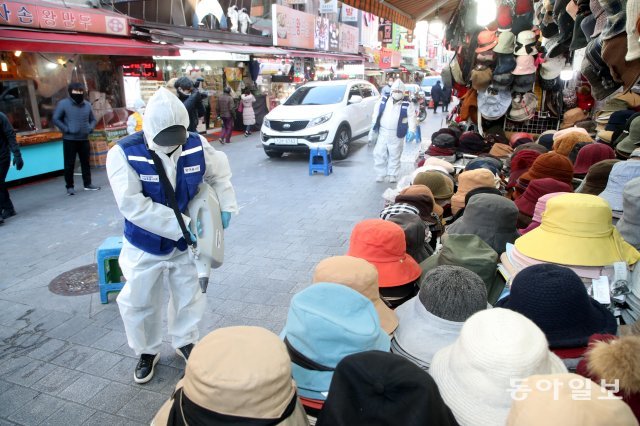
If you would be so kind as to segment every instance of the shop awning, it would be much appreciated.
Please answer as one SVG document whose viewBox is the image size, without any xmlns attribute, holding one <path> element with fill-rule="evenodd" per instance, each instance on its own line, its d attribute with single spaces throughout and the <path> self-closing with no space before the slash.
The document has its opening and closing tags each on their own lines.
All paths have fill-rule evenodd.
<svg viewBox="0 0 640 426">
<path fill-rule="evenodd" d="M 214 43 L 202 42 L 185 42 L 178 48 L 189 50 L 200 50 L 216 52 L 236 53 L 240 54 L 261 55 L 286 55 L 287 51 L 275 47 L 259 46 Z"/>
<path fill-rule="evenodd" d="M 0 29 L 0 39 L 4 49 L 32 52 L 78 54 L 108 55 L 119 56 L 177 56 L 179 52 L 176 46 L 159 44 L 141 41 L 128 38 L 72 33 L 58 33 L 37 31 L 6 29 Z"/>
<path fill-rule="evenodd" d="M 388 19 L 397 24 L 408 29 L 414 29 L 417 21 L 423 20 L 437 13 L 439 18 L 445 22 L 447 22 L 450 16 L 457 7 L 461 0 L 425 0 L 421 1 L 409 0 L 342 0 L 342 3 L 373 14 L 382 18 Z"/>
<path fill-rule="evenodd" d="M 288 56 L 296 57 L 294 56 L 302 57 L 322 59 L 328 59 L 342 61 L 364 62 L 365 58 L 363 56 L 351 54 L 344 54 L 324 52 L 313 51 L 299 50 L 287 50 L 286 52 Z"/>
</svg>

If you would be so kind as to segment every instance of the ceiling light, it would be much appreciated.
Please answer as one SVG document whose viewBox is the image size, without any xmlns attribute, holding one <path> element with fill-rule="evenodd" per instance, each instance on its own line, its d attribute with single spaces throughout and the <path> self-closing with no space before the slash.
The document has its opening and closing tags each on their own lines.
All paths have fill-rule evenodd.
<svg viewBox="0 0 640 426">
<path fill-rule="evenodd" d="M 15 53 L 14 53 L 16 57 L 20 57 L 22 53 L 22 51 L 18 50 L 19 51 L 15 51 Z"/>
</svg>

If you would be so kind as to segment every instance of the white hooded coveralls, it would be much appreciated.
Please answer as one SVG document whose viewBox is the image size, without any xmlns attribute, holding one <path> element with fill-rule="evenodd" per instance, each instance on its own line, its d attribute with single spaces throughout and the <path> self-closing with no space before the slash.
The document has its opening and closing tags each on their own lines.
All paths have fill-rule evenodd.
<svg viewBox="0 0 640 426">
<path fill-rule="evenodd" d="M 374 110 L 372 122 L 372 128 L 375 124 L 378 117 L 380 108 L 384 106 L 384 111 L 381 118 L 377 142 L 373 151 L 374 161 L 374 169 L 377 177 L 381 178 L 387 176 L 397 177 L 400 169 L 400 159 L 403 151 L 404 143 L 404 138 L 397 137 L 397 129 L 403 100 L 395 101 L 392 96 L 394 90 L 400 90 L 404 93 L 405 87 L 401 80 L 398 79 L 393 83 L 389 97 L 385 106 L 382 102 L 382 97 L 378 102 Z M 416 115 L 413 103 L 409 101 L 409 106 L 407 111 L 408 129 L 409 132 L 415 132 L 416 128 Z"/>
<path fill-rule="evenodd" d="M 172 347 L 177 348 L 197 342 L 199 335 L 198 326 L 206 307 L 206 297 L 201 292 L 194 263 L 187 251 L 174 250 L 170 254 L 161 256 L 151 254 L 137 248 L 124 239 L 119 261 L 120 267 L 127 282 L 117 298 L 129 345 L 137 355 L 159 353 L 162 341 L 162 305 L 164 300 L 163 277 L 167 276 L 169 289 L 168 320 L 168 333 L 172 339 Z M 107 173 L 119 209 L 123 216 L 134 224 L 152 233 L 177 241 L 183 236 L 172 208 L 155 202 L 143 194 L 140 177 L 130 165 L 120 145 L 115 145 L 107 154 Z M 150 149 L 155 150 L 161 160 L 168 178 L 175 189 L 176 182 L 176 164 L 183 153 L 181 145 L 169 158 L 168 154 L 176 147 L 159 147 L 152 140 L 161 131 L 173 125 L 181 125 L 187 128 L 189 124 L 188 112 L 176 96 L 162 87 L 149 101 L 144 115 L 143 131 Z M 204 179 L 215 191 L 219 199 L 222 211 L 237 212 L 237 205 L 234 191 L 230 181 L 231 173 L 226 155 L 214 149 L 205 139 L 201 137 L 206 167 Z M 186 225 L 190 223 L 189 216 L 182 215 Z"/>
</svg>

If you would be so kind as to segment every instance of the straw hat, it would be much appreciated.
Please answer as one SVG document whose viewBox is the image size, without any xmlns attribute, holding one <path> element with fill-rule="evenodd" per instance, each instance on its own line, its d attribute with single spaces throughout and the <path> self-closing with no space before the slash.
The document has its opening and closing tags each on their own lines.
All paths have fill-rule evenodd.
<svg viewBox="0 0 640 426">
<path fill-rule="evenodd" d="M 388 334 L 392 334 L 398 325 L 398 319 L 394 312 L 380 299 L 378 280 L 378 273 L 376 267 L 365 260 L 350 256 L 334 256 L 323 260 L 316 266 L 312 280 L 313 283 L 326 282 L 341 284 L 353 289 L 369 299 L 373 304 L 379 316 L 380 320 L 381 326 Z"/>
</svg>

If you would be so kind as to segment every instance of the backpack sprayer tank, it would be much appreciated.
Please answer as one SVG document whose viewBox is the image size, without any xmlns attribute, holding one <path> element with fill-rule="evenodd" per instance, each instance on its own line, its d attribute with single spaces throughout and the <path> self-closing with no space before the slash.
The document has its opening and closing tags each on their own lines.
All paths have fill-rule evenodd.
<svg viewBox="0 0 640 426">
<path fill-rule="evenodd" d="M 222 265 L 224 257 L 224 234 L 221 217 L 221 211 L 219 202 L 214 190 L 208 184 L 203 182 L 199 185 L 197 195 L 189 202 L 188 209 L 188 214 L 191 219 L 189 227 L 191 231 L 197 238 L 197 245 L 189 247 L 193 253 L 200 286 L 202 293 L 206 293 L 209 277 L 211 272 L 211 268 L 217 268 Z"/>
</svg>

